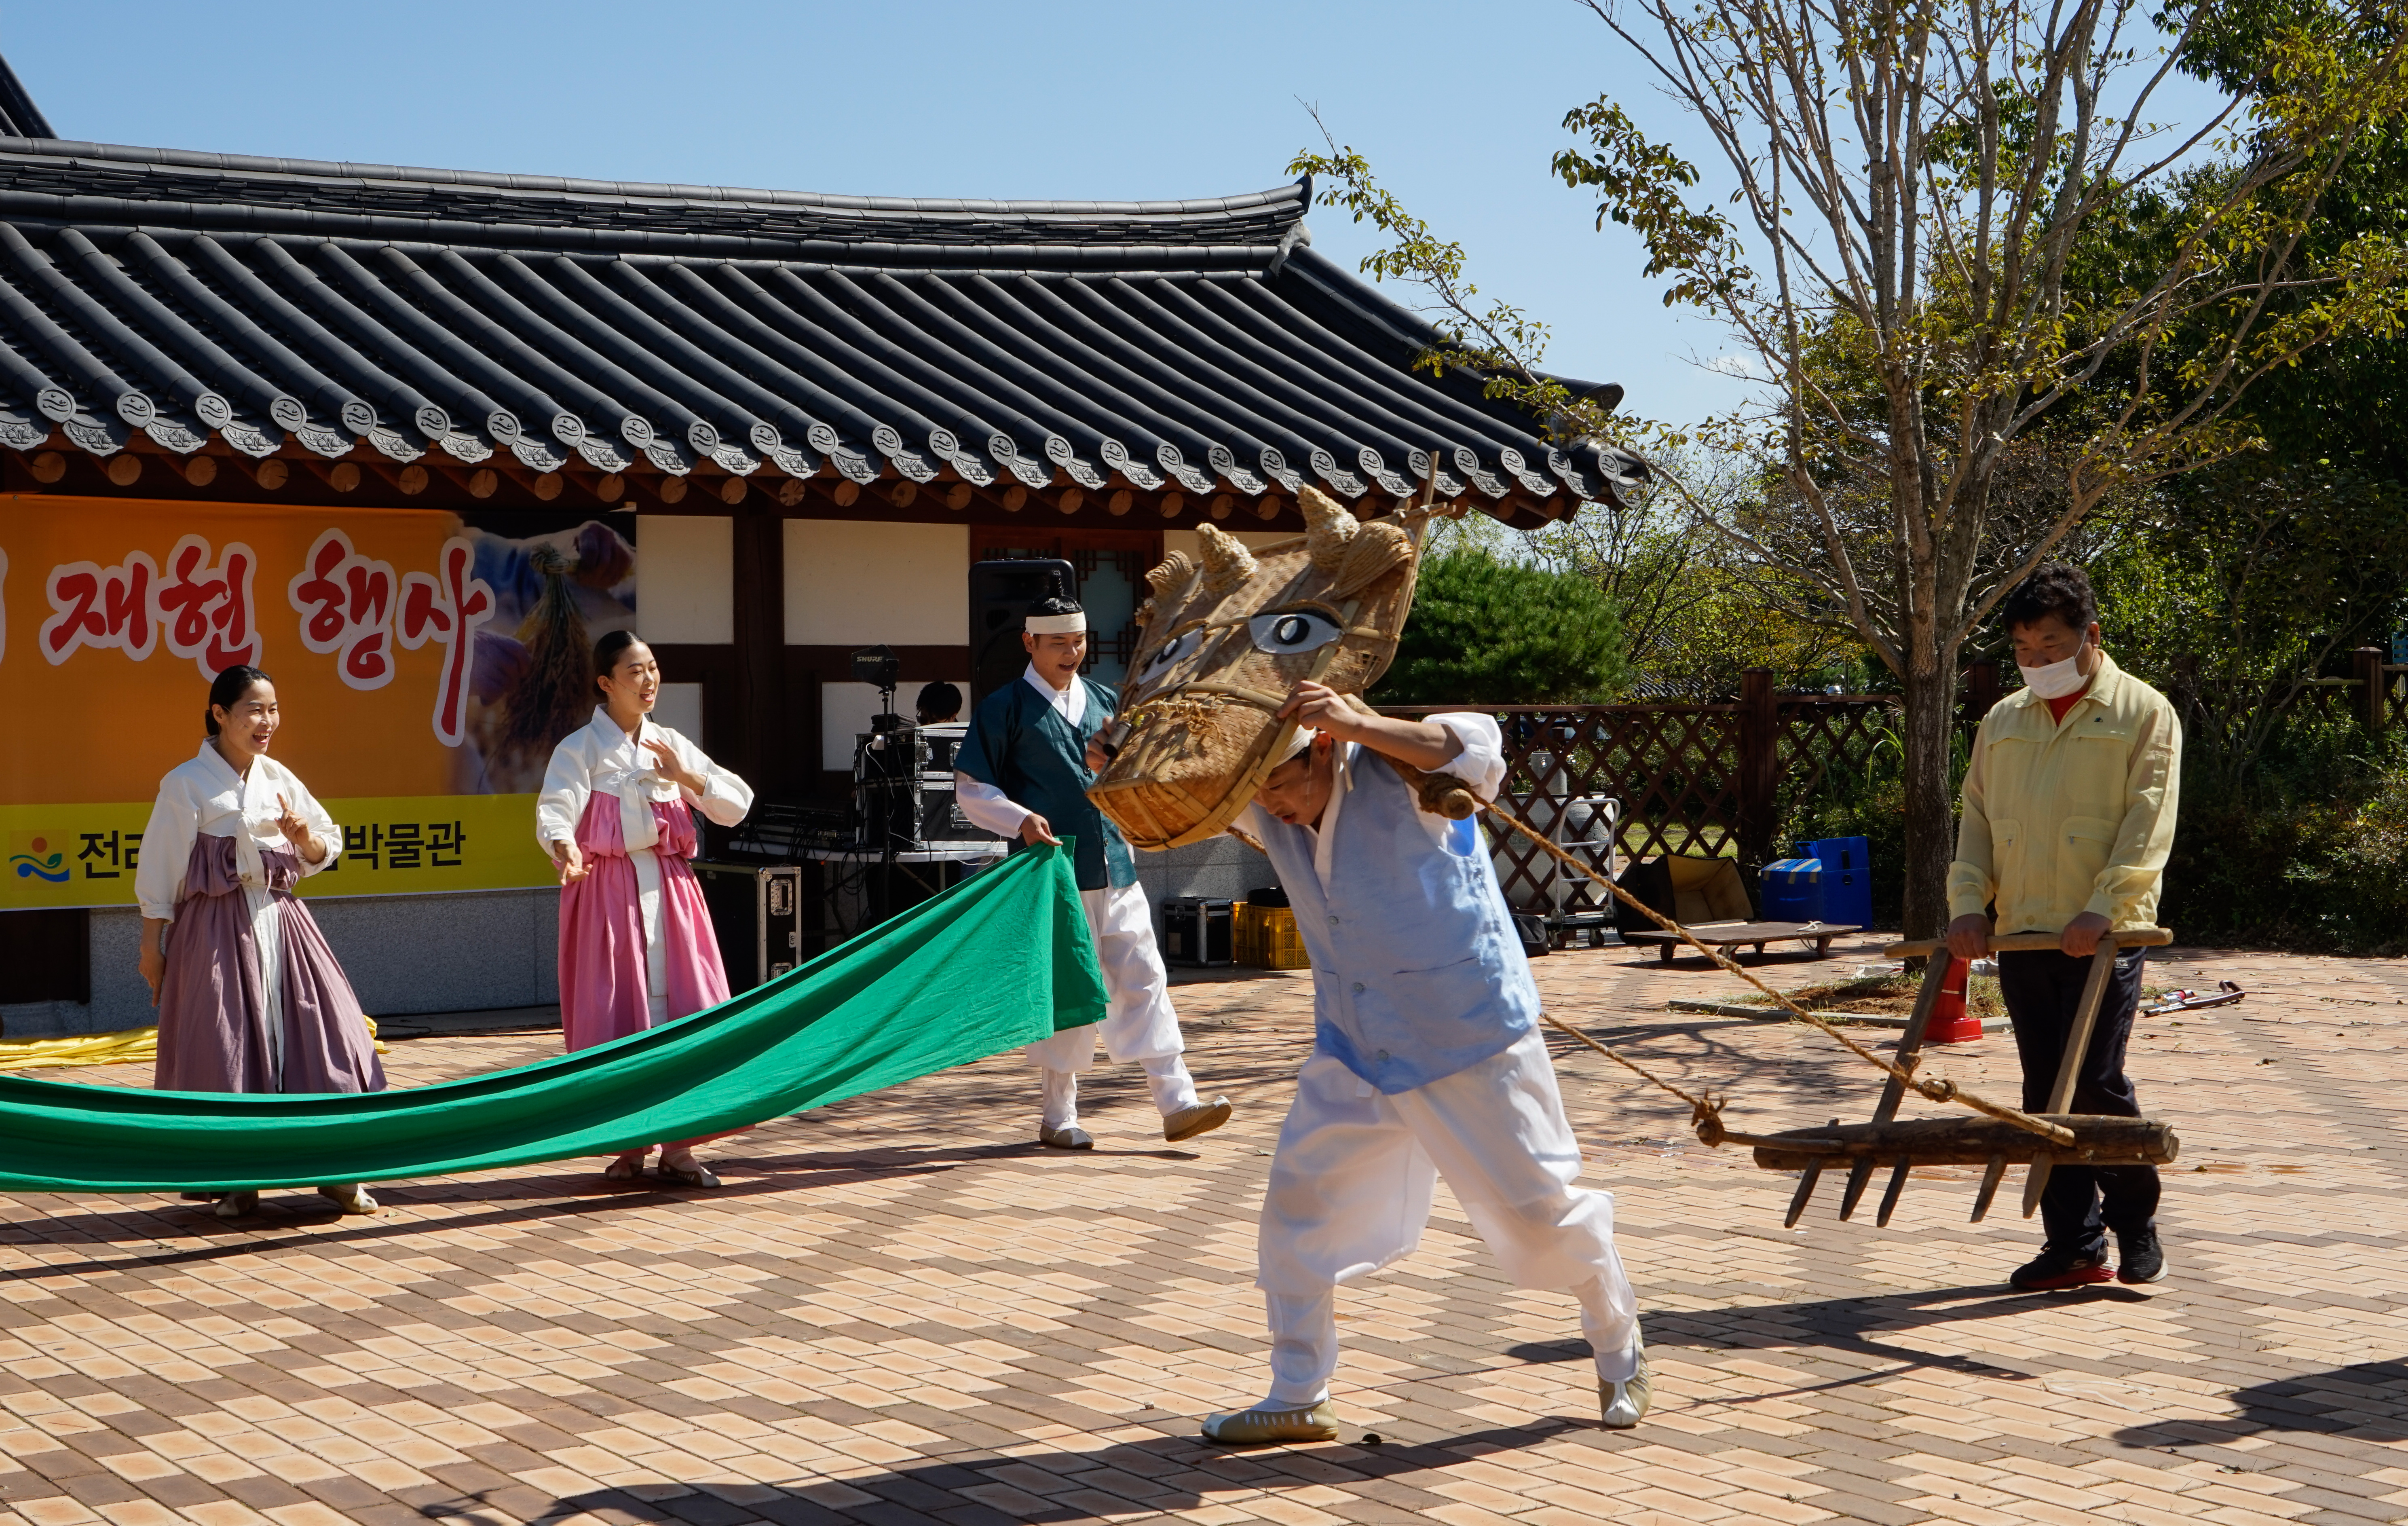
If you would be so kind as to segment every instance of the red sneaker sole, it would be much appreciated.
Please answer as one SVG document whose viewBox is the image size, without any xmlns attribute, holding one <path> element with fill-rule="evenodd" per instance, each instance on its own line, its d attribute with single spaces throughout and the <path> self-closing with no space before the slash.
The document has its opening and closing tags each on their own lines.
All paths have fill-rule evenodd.
<svg viewBox="0 0 2408 1526">
<path fill-rule="evenodd" d="M 2065 1290 L 2115 1280 L 2115 1273 L 2102 1265 L 2066 1273 L 2053 1276 L 2012 1284 L 2019 1291 L 2043 1291 Z"/>
</svg>

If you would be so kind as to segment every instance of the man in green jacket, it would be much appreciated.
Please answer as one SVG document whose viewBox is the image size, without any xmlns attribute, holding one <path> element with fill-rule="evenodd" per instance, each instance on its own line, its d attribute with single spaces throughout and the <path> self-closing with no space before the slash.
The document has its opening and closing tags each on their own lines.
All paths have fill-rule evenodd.
<svg viewBox="0 0 2408 1526">
<path fill-rule="evenodd" d="M 2001 610 L 2026 686 L 1997 704 L 1980 725 L 1965 782 L 1957 849 L 1949 878 L 1951 955 L 1970 961 L 1988 952 L 1995 905 L 1997 931 L 2057 934 L 2057 949 L 2000 953 L 1998 972 L 2021 1061 L 2025 1110 L 2046 1108 L 2096 947 L 2107 931 L 2152 926 L 2175 828 L 2181 745 L 2179 720 L 2164 696 L 2117 668 L 2102 650 L 2094 592 L 2079 568 L 2044 563 L 2005 598 Z M 2087 1167 L 2058 1164 L 2040 1202 L 2046 1238 L 2041 1255 L 2011 1275 L 2018 1290 L 2060 1290 L 2115 1278 L 2131 1285 L 2159 1281 L 2167 1267 L 2155 1223 L 2160 1186 L 2154 1166 Z M 2071 1110 L 2086 1115 L 2142 1116 L 2124 1061 L 2142 987 L 2143 949 L 2119 951 L 2078 1076 Z M 2119 1251 L 2115 1270 L 2108 1269 L 2106 1236 L 2112 1230 Z"/>
</svg>

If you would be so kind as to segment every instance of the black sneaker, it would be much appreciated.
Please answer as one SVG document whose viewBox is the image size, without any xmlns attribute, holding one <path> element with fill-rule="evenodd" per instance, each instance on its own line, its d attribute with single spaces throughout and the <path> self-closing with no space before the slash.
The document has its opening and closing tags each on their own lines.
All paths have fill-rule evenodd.
<svg viewBox="0 0 2408 1526">
<path fill-rule="evenodd" d="M 2011 1286 L 2018 1291 L 2044 1291 L 2066 1290 L 2112 1280 L 2114 1274 L 2107 1265 L 2103 1251 L 2081 1254 L 2043 1251 L 2038 1258 L 2016 1270 L 2010 1277 Z"/>
<path fill-rule="evenodd" d="M 2119 1281 L 2128 1285 L 2150 1284 L 2162 1280 L 2168 1273 L 2162 1244 L 2153 1225 L 2127 1234 L 2117 1234 L 2119 1253 L 2116 1275 Z"/>
</svg>

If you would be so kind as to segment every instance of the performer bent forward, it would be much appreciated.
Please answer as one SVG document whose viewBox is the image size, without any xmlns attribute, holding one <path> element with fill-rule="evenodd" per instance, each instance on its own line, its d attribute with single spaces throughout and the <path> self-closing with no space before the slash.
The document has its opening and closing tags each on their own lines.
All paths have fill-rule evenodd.
<svg viewBox="0 0 2408 1526">
<path fill-rule="evenodd" d="M 1094 1139 L 1078 1125 L 1077 1076 L 1091 1066 L 1098 1036 L 1114 1062 L 1137 1061 L 1144 1071 L 1168 1142 L 1182 1141 L 1220 1127 L 1231 1114 L 1226 1098 L 1201 1102 L 1182 1058 L 1183 1045 L 1147 904 L 1124 838 L 1085 796 L 1103 760 L 1093 739 L 1113 718 L 1113 693 L 1080 676 L 1087 643 L 1085 614 L 1074 601 L 1048 598 L 1028 614 L 1022 641 L 1032 660 L 1022 678 L 982 698 L 956 756 L 956 799 L 973 824 L 1028 845 L 1057 842 L 1057 831 L 1075 838 L 1076 882 L 1111 1002 L 1104 1022 L 1064 1030 L 1023 1051 L 1042 1076 L 1039 1141 L 1055 1148 L 1092 1149 Z"/>
<path fill-rule="evenodd" d="M 1650 1386 L 1632 1291 L 1613 1245 L 1612 1195 L 1574 1186 L 1582 1160 L 1536 1021 L 1540 1000 L 1477 824 L 1431 814 L 1388 760 L 1451 774 L 1488 799 L 1504 780 L 1501 734 L 1491 716 L 1460 713 L 1413 722 L 1365 714 L 1325 685 L 1304 682 L 1281 713 L 1299 720 L 1291 756 L 1273 770 L 1240 823 L 1265 845 L 1291 900 L 1314 971 L 1316 1035 L 1273 1159 L 1259 1230 L 1259 1274 L 1272 1338 L 1270 1391 L 1254 1409 L 1209 1417 L 1204 1435 L 1229 1444 L 1332 1439 L 1338 1430 L 1327 1389 L 1339 1357 L 1333 1289 L 1400 1259 L 1417 1245 L 1441 1173 L 1505 1272 L 1521 1287 L 1570 1290 L 1594 1350 L 1604 1425 L 1634 1427 L 1649 1407 Z"/>
</svg>

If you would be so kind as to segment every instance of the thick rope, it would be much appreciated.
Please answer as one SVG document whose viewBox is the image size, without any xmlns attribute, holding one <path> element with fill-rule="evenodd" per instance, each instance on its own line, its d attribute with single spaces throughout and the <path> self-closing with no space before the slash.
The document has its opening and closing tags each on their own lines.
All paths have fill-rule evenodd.
<svg viewBox="0 0 2408 1526">
<path fill-rule="evenodd" d="M 1555 860 L 1577 871 L 1725 970 L 1742 978 L 1787 1011 L 1791 1017 L 1825 1033 L 1859 1058 L 1930 1101 L 1955 1102 L 2065 1146 L 2075 1143 L 2072 1131 L 2021 1111 L 1991 1102 L 1946 1079 L 1920 1079 L 1910 1069 L 1883 1058 L 1753 974 L 1729 957 L 1698 941 L 1685 927 L 1648 906 L 1498 805 L 1480 798 L 1449 775 L 1426 775 L 1421 785 L 1424 807 L 1456 820 L 1471 813 L 1459 808 L 1465 800 L 1529 840 Z M 1552 1018 L 1548 1020 L 1686 1101 L 1694 1108 L 1699 1138 L 1711 1145 L 1742 1138 L 1722 1127 L 1718 1116 L 1727 1100 L 1692 1097 L 1650 1075 L 1618 1055 Z"/>
</svg>

